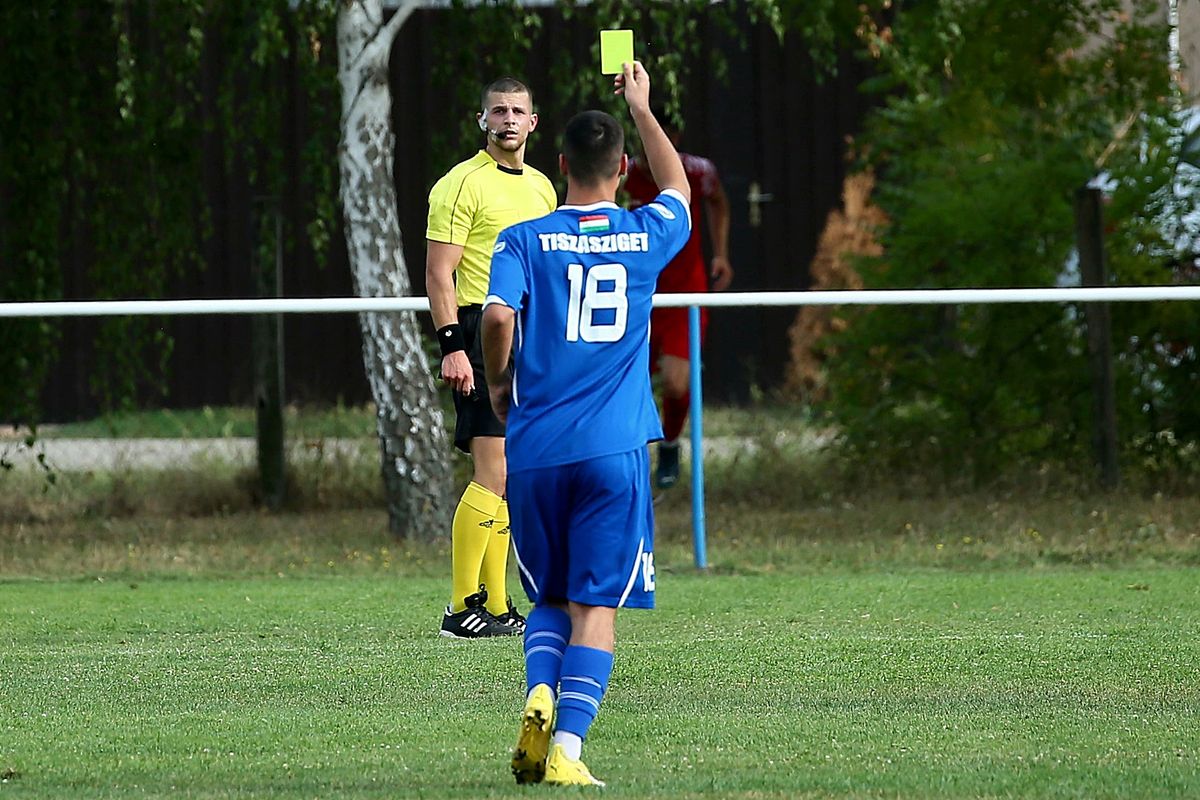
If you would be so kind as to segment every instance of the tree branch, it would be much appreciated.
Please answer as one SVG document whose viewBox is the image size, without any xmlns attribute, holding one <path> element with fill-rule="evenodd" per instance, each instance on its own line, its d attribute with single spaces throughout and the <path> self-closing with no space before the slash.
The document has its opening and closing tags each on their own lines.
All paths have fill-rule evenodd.
<svg viewBox="0 0 1200 800">
<path fill-rule="evenodd" d="M 388 22 L 381 25 L 365 44 L 355 61 L 355 65 L 365 59 L 378 65 L 386 65 L 391 46 L 399 30 L 412 12 L 420 6 L 420 0 L 408 0 L 401 4 Z"/>
<path fill-rule="evenodd" d="M 389 47 L 400 29 L 411 13 L 420 6 L 420 0 L 405 0 L 397 9 L 394 15 L 382 29 L 381 34 L 385 36 Z"/>
</svg>

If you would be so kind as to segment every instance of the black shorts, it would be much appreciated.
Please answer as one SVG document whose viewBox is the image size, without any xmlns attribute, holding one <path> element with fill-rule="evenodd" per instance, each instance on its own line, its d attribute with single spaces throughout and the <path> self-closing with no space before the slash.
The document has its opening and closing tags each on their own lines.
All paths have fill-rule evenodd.
<svg viewBox="0 0 1200 800">
<path fill-rule="evenodd" d="M 452 392 L 456 415 L 454 445 L 469 455 L 471 440 L 476 437 L 505 437 L 505 426 L 496 416 L 491 407 L 484 369 L 481 338 L 482 310 L 480 306 L 466 306 L 458 308 L 458 318 L 467 346 L 467 354 L 473 370 L 475 390 L 471 395 L 464 395 L 456 390 Z"/>
</svg>

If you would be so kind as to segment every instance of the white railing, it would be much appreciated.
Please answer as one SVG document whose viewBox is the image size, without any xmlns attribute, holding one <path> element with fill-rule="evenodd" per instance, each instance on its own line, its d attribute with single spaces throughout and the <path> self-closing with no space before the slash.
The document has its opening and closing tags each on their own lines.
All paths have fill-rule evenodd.
<svg viewBox="0 0 1200 800">
<path fill-rule="evenodd" d="M 1133 302 L 1200 300 L 1200 286 L 1146 286 L 1138 287 L 971 289 L 873 290 L 692 293 L 655 295 L 655 307 L 707 306 L 712 307 L 747 306 L 863 305 L 942 305 L 992 303 Z M 427 297 L 372 298 L 342 297 L 338 298 L 299 298 L 69 301 L 0 303 L 0 318 L 37 317 L 41 318 L 146 315 L 325 313 L 427 311 L 429 307 Z"/>
</svg>

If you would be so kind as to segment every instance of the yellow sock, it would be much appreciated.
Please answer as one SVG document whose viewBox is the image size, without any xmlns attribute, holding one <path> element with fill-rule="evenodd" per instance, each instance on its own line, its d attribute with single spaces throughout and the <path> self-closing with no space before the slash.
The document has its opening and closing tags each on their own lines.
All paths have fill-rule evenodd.
<svg viewBox="0 0 1200 800">
<path fill-rule="evenodd" d="M 486 586 L 488 593 L 486 609 L 496 616 L 508 611 L 507 602 L 506 579 L 508 557 L 510 546 L 510 522 L 507 502 L 501 499 L 495 515 L 495 520 L 483 559 L 480 574 L 480 582 Z"/>
<path fill-rule="evenodd" d="M 497 507 L 502 501 L 500 497 L 477 483 L 471 481 L 466 488 L 454 514 L 452 526 L 452 613 L 466 609 L 465 598 L 479 590 L 481 566 L 491 538 Z"/>
</svg>

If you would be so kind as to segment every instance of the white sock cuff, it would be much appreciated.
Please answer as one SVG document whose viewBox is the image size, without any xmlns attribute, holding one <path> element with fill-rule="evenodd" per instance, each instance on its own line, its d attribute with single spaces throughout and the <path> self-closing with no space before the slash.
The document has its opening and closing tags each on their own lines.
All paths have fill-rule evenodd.
<svg viewBox="0 0 1200 800">
<path fill-rule="evenodd" d="M 555 731 L 552 743 L 562 747 L 565 755 L 572 760 L 579 760 L 581 756 L 582 743 L 582 739 L 576 734 L 564 731 Z"/>
</svg>

